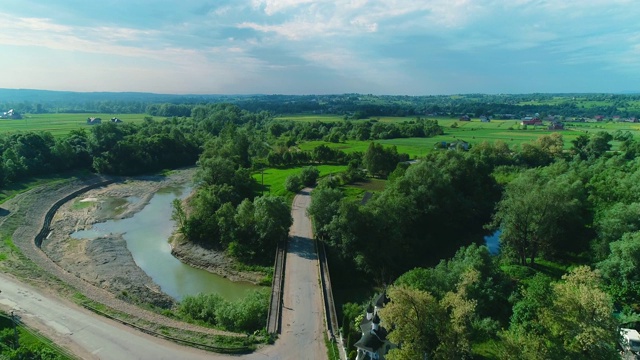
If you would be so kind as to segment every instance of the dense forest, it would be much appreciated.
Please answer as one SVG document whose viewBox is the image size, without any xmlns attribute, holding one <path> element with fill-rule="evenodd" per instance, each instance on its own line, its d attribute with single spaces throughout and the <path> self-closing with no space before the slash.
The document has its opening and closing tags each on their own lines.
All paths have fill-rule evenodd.
<svg viewBox="0 0 640 360">
<path fill-rule="evenodd" d="M 418 358 L 455 359 L 475 357 L 474 346 L 493 344 L 492 357 L 506 359 L 618 359 L 616 326 L 624 322 L 628 326 L 638 320 L 640 244 L 637 204 L 639 200 L 635 178 L 640 174 L 639 160 L 632 151 L 621 153 L 609 153 L 612 136 L 603 132 L 574 140 L 570 151 L 563 151 L 563 138 L 555 132 L 513 151 L 501 143 L 484 143 L 467 151 L 432 152 L 417 164 L 393 170 L 385 189 L 365 204 L 345 198 L 340 191 L 322 186 L 313 192 L 310 212 L 315 221 L 316 233 L 331 249 L 335 273 L 361 275 L 337 278 L 351 286 L 361 278 L 385 284 L 392 304 L 381 312 L 392 329 L 390 339 L 404 345 L 390 353 L 389 359 L 414 359 Z M 354 324 L 366 305 L 346 304 L 344 310 L 343 330 L 354 343 L 360 335 Z M 501 255 L 492 257 L 483 243 L 483 231 L 500 230 Z M 627 136 L 623 147 L 632 150 L 638 143 Z"/>
<path fill-rule="evenodd" d="M 619 359 L 616 326 L 638 320 L 640 281 L 637 266 L 640 262 L 640 181 L 640 145 L 629 132 L 581 134 L 567 146 L 560 132 L 543 135 L 535 141 L 512 147 L 502 142 L 474 144 L 471 149 L 433 150 L 410 166 L 407 155 L 371 141 L 366 151 L 348 153 L 321 144 L 310 150 L 300 150 L 299 143 L 310 140 L 340 142 L 348 139 L 368 141 L 404 137 L 431 137 L 444 132 L 438 121 L 417 116 L 402 122 L 350 121 L 358 110 L 352 106 L 343 122 L 295 122 L 278 120 L 268 108 L 243 109 L 241 104 L 176 104 L 145 104 L 145 111 L 180 111 L 156 121 L 149 117 L 140 124 L 104 123 L 57 138 L 46 132 L 5 134 L 0 137 L 0 180 L 2 187 L 29 177 L 72 170 L 127 176 L 197 165 L 196 191 L 187 203 L 175 202 L 174 217 L 184 238 L 206 247 L 222 250 L 246 264 L 270 265 L 277 243 L 286 238 L 291 221 L 289 205 L 284 198 L 261 194 L 261 187 L 250 175 L 266 167 L 300 167 L 301 173 L 287 180 L 290 191 L 318 181 L 309 213 L 313 218 L 316 237 L 327 245 L 335 287 L 385 288 L 391 301 L 380 315 L 391 330 L 389 339 L 403 346 L 390 352 L 388 359 L 459 359 L 465 358 L 534 359 Z M 368 177 L 386 180 L 385 188 L 365 200 L 346 195 L 343 185 Z M 343 308 L 343 333 L 351 346 L 361 334 L 355 324 L 367 303 L 346 303 Z M 320 180 L 314 166 L 322 164 L 346 164 L 347 172 Z M 500 230 L 500 253 L 492 255 L 484 244 L 484 236 Z M 479 102 L 472 106 L 495 109 L 490 102 Z M 614 139 L 620 144 L 618 151 L 611 151 Z M 488 95 L 485 100 L 501 97 Z"/>
<path fill-rule="evenodd" d="M 402 96 L 359 94 L 319 95 L 181 95 L 138 93 L 81 93 L 53 91 L 0 89 L 0 110 L 14 109 L 21 113 L 109 113 L 113 114 L 134 113 L 147 113 L 154 116 L 171 117 L 189 116 L 194 108 L 204 104 L 223 103 L 234 104 L 244 110 L 255 112 L 267 111 L 273 114 L 333 114 L 355 119 L 383 116 L 413 117 L 420 116 L 457 116 L 466 114 L 475 117 L 483 115 L 499 118 L 519 118 L 536 113 L 569 117 L 619 116 L 640 118 L 640 94 L 472 94 L 417 96 Z"/>
</svg>

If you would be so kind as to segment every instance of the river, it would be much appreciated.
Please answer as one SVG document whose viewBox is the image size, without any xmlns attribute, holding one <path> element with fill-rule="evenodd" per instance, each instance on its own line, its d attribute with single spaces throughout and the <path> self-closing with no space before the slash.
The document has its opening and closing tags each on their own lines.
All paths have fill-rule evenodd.
<svg viewBox="0 0 640 360">
<path fill-rule="evenodd" d="M 248 282 L 233 282 L 221 276 L 184 264 L 171 255 L 171 250 L 168 240 L 174 230 L 174 223 L 171 218 L 172 212 L 172 201 L 177 198 L 187 196 L 191 188 L 167 188 L 156 193 L 148 204 L 139 212 L 132 217 L 119 220 L 112 220 L 102 223 L 94 224 L 91 229 L 72 233 L 71 237 L 81 239 L 93 239 L 103 235 L 112 234 L 122 234 L 137 265 L 151 277 L 155 283 L 159 285 L 163 292 L 179 300 L 188 295 L 194 295 L 200 293 L 216 293 L 231 301 L 242 298 L 248 291 L 261 288 Z M 132 202 L 141 201 L 136 198 L 130 198 L 126 200 Z"/>
</svg>

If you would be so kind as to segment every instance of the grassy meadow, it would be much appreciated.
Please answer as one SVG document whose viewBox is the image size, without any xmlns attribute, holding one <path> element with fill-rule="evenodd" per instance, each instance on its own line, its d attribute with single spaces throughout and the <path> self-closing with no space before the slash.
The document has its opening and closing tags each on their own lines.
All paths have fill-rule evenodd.
<svg viewBox="0 0 640 360">
<path fill-rule="evenodd" d="M 82 129 L 90 129 L 92 125 L 87 125 L 86 121 L 88 117 L 96 117 L 101 118 L 103 122 L 108 122 L 112 117 L 116 117 L 120 119 L 125 123 L 137 123 L 142 122 L 144 118 L 148 116 L 147 114 L 107 114 L 85 113 L 75 113 L 71 114 L 63 113 L 58 113 L 54 114 L 23 114 L 23 118 L 18 120 L 4 119 L 0 120 L 0 133 L 4 134 L 9 133 L 33 131 L 34 132 L 49 132 L 55 137 L 59 137 L 68 134 L 71 130 Z"/>
<path fill-rule="evenodd" d="M 265 194 L 269 193 L 273 195 L 284 196 L 288 196 L 289 192 L 285 188 L 285 180 L 290 175 L 300 173 L 302 167 L 292 167 L 290 168 L 267 168 L 262 172 L 257 172 L 253 174 L 254 179 L 260 184 L 262 184 L 262 177 L 264 174 L 264 187 L 262 188 Z M 314 165 L 320 172 L 320 178 L 331 174 L 335 174 L 346 170 L 348 166 L 340 165 Z"/>
<path fill-rule="evenodd" d="M 444 134 L 430 138 L 402 138 L 382 140 L 376 140 L 377 143 L 390 146 L 397 146 L 398 152 L 409 154 L 411 158 L 418 158 L 433 150 L 437 143 L 463 140 L 473 145 L 485 141 L 492 143 L 499 140 L 505 142 L 511 147 L 519 146 L 523 143 L 532 142 L 542 135 L 547 135 L 557 131 L 548 130 L 546 125 L 542 126 L 528 126 L 524 130 L 520 125 L 520 120 L 493 120 L 487 123 L 480 122 L 477 118 L 468 122 L 455 119 L 438 118 L 438 123 L 444 128 Z M 571 141 L 580 135 L 601 131 L 606 131 L 612 133 L 618 130 L 631 132 L 635 137 L 640 137 L 640 123 L 609 122 L 591 123 L 580 123 L 566 122 L 565 129 L 559 132 L 563 135 L 566 150 L 571 147 Z M 300 150 L 311 150 L 319 145 L 324 144 L 332 148 L 341 150 L 347 153 L 366 151 L 370 141 L 360 141 L 350 140 L 343 143 L 330 143 L 322 141 L 310 141 L 299 144 Z M 297 120 L 309 122 L 316 121 L 342 121 L 341 117 L 337 116 L 290 116 L 277 119 Z M 381 117 L 374 119 L 383 122 L 399 122 L 413 120 L 408 117 Z M 613 147 L 614 151 L 618 144 L 614 141 Z"/>
</svg>

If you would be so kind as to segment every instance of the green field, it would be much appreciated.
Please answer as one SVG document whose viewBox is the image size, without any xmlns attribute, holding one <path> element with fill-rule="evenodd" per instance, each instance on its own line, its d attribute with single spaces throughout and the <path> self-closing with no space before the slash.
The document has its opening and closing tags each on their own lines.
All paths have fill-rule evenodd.
<svg viewBox="0 0 640 360">
<path fill-rule="evenodd" d="M 262 184 L 262 175 L 264 175 L 264 193 L 267 194 L 282 196 L 287 196 L 289 193 L 284 186 L 286 178 L 290 175 L 300 173 L 302 167 L 294 167 L 292 168 L 287 168 L 283 169 L 271 168 L 266 169 L 262 172 L 258 172 L 253 174 L 254 179 L 260 184 Z M 335 174 L 346 170 L 348 166 L 338 165 L 317 165 L 316 167 L 320 172 L 320 178 L 331 174 Z"/>
<path fill-rule="evenodd" d="M 90 129 L 92 125 L 87 125 L 86 121 L 88 117 L 96 117 L 101 118 L 103 122 L 108 122 L 112 117 L 116 117 L 120 119 L 125 123 L 139 123 L 149 115 L 143 114 L 104 114 L 82 113 L 67 114 L 63 113 L 59 114 L 24 114 L 22 119 L 16 120 L 4 119 L 0 121 L 0 133 L 10 133 L 31 131 L 36 132 L 42 131 L 51 133 L 56 137 L 64 136 L 72 130 L 84 128 L 85 129 Z"/>
<path fill-rule="evenodd" d="M 493 120 L 487 123 L 483 123 L 476 119 L 468 122 L 451 119 L 438 119 L 438 123 L 443 127 L 445 134 L 430 138 L 402 138 L 382 140 L 376 140 L 377 143 L 390 146 L 395 145 L 400 153 L 407 153 L 412 158 L 422 157 L 435 148 L 436 144 L 443 142 L 452 142 L 462 140 L 468 142 L 473 145 L 486 141 L 490 143 L 500 140 L 512 147 L 535 141 L 538 137 L 556 132 L 548 130 L 546 126 L 528 126 L 526 130 L 520 128 L 520 120 Z M 640 137 L 640 123 L 624 123 L 612 122 L 590 123 L 576 123 L 569 122 L 565 123 L 566 130 L 560 131 L 563 136 L 566 150 L 572 146 L 571 141 L 580 135 L 602 131 L 606 131 L 612 133 L 618 130 L 631 132 L 635 137 Z M 323 143 L 333 149 L 338 149 L 347 153 L 358 152 L 365 152 L 369 145 L 370 141 L 361 141 L 349 140 L 343 143 L 330 143 L 322 141 L 309 141 L 298 144 L 301 150 L 310 151 Z M 396 118 L 388 117 L 379 119 L 386 122 L 407 121 L 411 118 Z M 618 143 L 613 141 L 613 150 L 617 149 Z M 308 117 L 304 117 L 304 121 L 308 121 Z M 297 117 L 290 117 L 291 121 Z M 457 127 L 451 127 L 455 123 Z"/>
</svg>

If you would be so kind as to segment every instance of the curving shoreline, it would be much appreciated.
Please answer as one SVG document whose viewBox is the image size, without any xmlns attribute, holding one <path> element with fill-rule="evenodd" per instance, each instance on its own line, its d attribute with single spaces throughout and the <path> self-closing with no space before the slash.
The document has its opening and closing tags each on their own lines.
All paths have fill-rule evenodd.
<svg viewBox="0 0 640 360">
<path fill-rule="evenodd" d="M 165 308 L 170 308 L 175 304 L 175 300 L 163 293 L 158 285 L 136 264 L 127 247 L 126 242 L 120 234 L 112 234 L 89 241 L 69 238 L 74 231 L 90 229 L 94 224 L 113 219 L 121 219 L 130 217 L 144 208 L 159 190 L 173 186 L 182 186 L 192 180 L 195 168 L 174 171 L 166 177 L 157 176 L 132 178 L 103 187 L 90 190 L 80 196 L 62 205 L 53 218 L 49 235 L 42 245 L 43 252 L 60 267 L 84 281 L 108 291 L 120 299 L 134 303 L 148 303 Z M 265 276 L 258 273 L 236 271 L 234 262 L 222 253 L 205 249 L 189 243 L 176 241 L 172 241 L 172 254 L 184 263 L 228 278 L 233 281 L 245 281 L 257 283 Z M 132 197 L 138 199 L 135 203 L 125 200 Z"/>
</svg>

